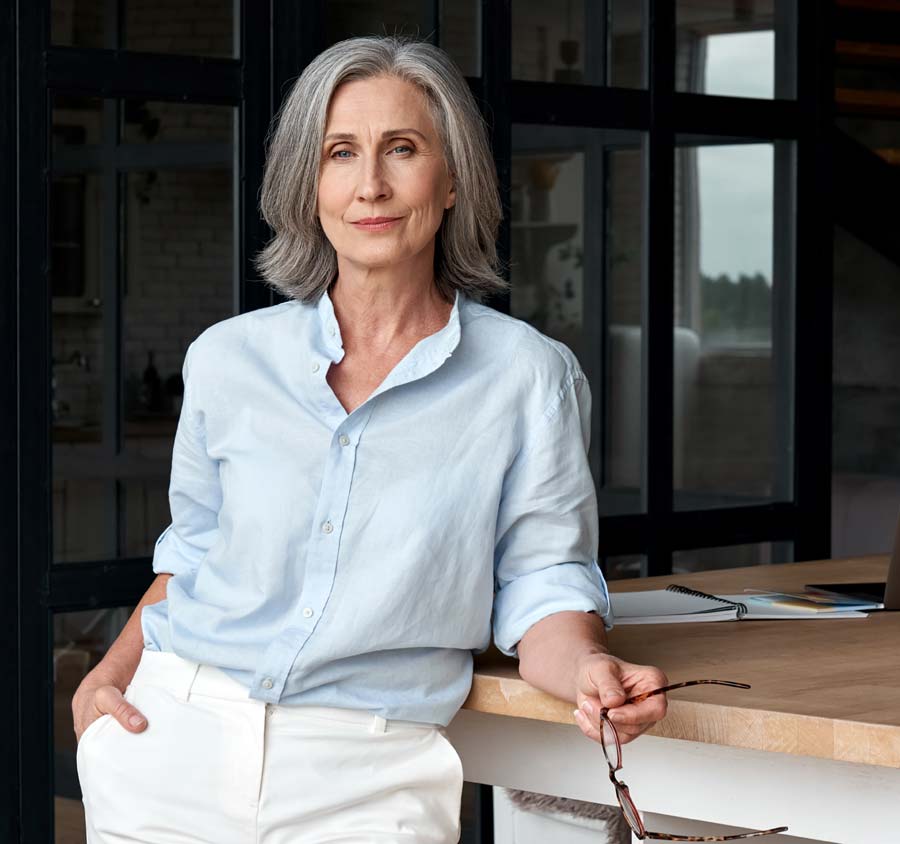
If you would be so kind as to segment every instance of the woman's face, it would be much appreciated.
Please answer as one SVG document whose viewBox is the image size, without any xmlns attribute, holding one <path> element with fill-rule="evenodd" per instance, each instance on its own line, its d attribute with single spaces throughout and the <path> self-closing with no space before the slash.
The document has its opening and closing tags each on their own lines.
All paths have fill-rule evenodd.
<svg viewBox="0 0 900 844">
<path fill-rule="evenodd" d="M 336 251 L 339 263 L 349 262 L 365 269 L 394 265 L 420 257 L 432 268 L 434 239 L 444 213 L 455 201 L 455 192 L 424 94 L 415 85 L 390 76 L 345 82 L 337 88 L 329 105 L 319 180 L 317 210 L 323 230 Z M 391 223 L 366 225 L 359 221 L 377 217 L 398 218 Z"/>
</svg>

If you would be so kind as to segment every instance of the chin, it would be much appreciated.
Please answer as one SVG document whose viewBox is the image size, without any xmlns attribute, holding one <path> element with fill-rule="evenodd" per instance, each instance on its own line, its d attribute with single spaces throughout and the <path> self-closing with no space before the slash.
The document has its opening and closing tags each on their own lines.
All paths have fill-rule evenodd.
<svg viewBox="0 0 900 844">
<path fill-rule="evenodd" d="M 402 253 L 395 251 L 373 251 L 367 253 L 357 254 L 348 256 L 350 260 L 357 264 L 370 268 L 378 268 L 385 267 L 400 263 L 412 257 L 410 254 Z"/>
</svg>

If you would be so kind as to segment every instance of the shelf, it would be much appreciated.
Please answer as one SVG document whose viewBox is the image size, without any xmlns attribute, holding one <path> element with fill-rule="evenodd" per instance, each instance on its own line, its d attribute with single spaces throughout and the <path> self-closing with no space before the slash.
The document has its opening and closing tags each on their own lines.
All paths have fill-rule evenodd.
<svg viewBox="0 0 900 844">
<path fill-rule="evenodd" d="M 895 117 L 900 116 L 900 92 L 877 90 L 863 90 L 843 88 L 837 88 L 835 94 L 835 100 L 839 114 L 872 114 L 887 117 Z"/>
</svg>

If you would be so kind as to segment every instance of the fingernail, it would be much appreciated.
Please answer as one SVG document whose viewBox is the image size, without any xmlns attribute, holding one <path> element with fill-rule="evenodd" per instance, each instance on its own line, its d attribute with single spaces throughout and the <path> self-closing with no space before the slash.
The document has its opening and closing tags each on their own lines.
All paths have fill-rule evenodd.
<svg viewBox="0 0 900 844">
<path fill-rule="evenodd" d="M 143 725 L 145 722 L 143 718 L 137 715 L 132 715 L 129 719 L 130 725 L 136 727 Z"/>
<path fill-rule="evenodd" d="M 573 710 L 573 715 L 577 722 L 581 723 L 584 718 L 583 713 L 578 709 Z"/>
<path fill-rule="evenodd" d="M 589 701 L 585 700 L 581 705 L 581 709 L 582 709 L 584 713 L 590 716 L 593 712 L 592 707 Z"/>
</svg>

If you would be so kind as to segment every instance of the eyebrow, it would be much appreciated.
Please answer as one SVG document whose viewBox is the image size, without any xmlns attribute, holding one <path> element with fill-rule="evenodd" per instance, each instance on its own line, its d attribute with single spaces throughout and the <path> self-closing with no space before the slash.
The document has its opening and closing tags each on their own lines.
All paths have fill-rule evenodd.
<svg viewBox="0 0 900 844">
<path fill-rule="evenodd" d="M 426 141 L 427 139 L 424 134 L 413 128 L 401 128 L 397 129 L 390 129 L 383 132 L 381 136 L 381 140 L 400 135 L 412 134 L 417 135 Z M 343 140 L 352 141 L 356 140 L 356 136 L 352 133 L 332 133 L 324 137 L 324 141 L 335 140 Z"/>
</svg>

